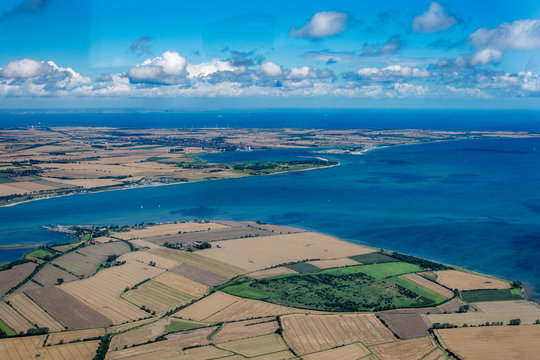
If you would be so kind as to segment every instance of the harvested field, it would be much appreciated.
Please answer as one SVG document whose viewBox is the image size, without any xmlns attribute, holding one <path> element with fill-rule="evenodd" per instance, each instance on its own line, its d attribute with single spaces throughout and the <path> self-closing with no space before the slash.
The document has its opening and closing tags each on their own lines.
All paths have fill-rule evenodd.
<svg viewBox="0 0 540 360">
<path fill-rule="evenodd" d="M 356 261 L 352 259 L 348 258 L 342 258 L 338 259 L 334 259 L 324 260 L 313 261 L 307 262 L 321 269 L 326 269 L 340 267 L 359 265 L 360 264 Z"/>
<path fill-rule="evenodd" d="M 173 314 L 173 316 L 188 319 L 199 321 L 202 321 L 212 315 L 238 301 L 237 297 L 220 292 L 215 292 L 209 296 L 200 300 L 193 304 Z"/>
<path fill-rule="evenodd" d="M 61 343 L 65 344 L 76 341 L 83 341 L 87 339 L 90 339 L 106 335 L 104 328 L 97 328 L 95 329 L 78 330 L 72 331 L 68 331 L 48 334 L 50 335 L 47 338 L 46 345 L 57 345 Z"/>
<path fill-rule="evenodd" d="M 50 360 L 62 359 L 63 360 L 91 360 L 94 356 L 99 345 L 99 341 L 92 341 L 68 344 L 42 347 L 46 335 L 36 336 L 5 339 L 0 339 L 0 351 L 3 355 L 3 359 L 8 360 L 34 359 L 36 358 Z"/>
<path fill-rule="evenodd" d="M 248 237 L 253 237 L 275 235 L 269 231 L 262 230 L 249 227 L 233 227 L 235 228 L 216 229 L 218 230 L 190 232 L 182 234 L 178 234 L 144 238 L 148 241 L 157 244 L 162 245 L 167 242 L 173 244 L 185 242 L 210 242 Z"/>
<path fill-rule="evenodd" d="M 58 284 L 58 279 L 63 279 L 63 282 L 66 283 L 73 281 L 78 280 L 78 278 L 71 274 L 61 269 L 47 263 L 32 279 L 40 284 L 45 287 L 51 287 Z"/>
<path fill-rule="evenodd" d="M 443 296 L 448 299 L 454 297 L 454 292 L 423 277 L 417 274 L 407 274 L 402 276 L 403 277 L 414 282 L 419 285 L 429 289 Z"/>
<path fill-rule="evenodd" d="M 200 254 L 209 258 L 215 259 L 253 271 L 291 262 L 296 262 L 309 259 L 328 259 L 347 256 L 352 253 L 366 253 L 373 252 L 373 249 L 346 242 L 329 236 L 311 232 L 254 238 L 248 238 L 213 242 L 213 248 L 202 250 Z"/>
<path fill-rule="evenodd" d="M 323 360 L 332 359 L 355 360 L 363 357 L 371 353 L 365 346 L 360 343 L 356 343 L 340 347 L 333 349 L 307 355 L 301 357 L 305 360 Z"/>
<path fill-rule="evenodd" d="M 175 267 L 179 265 L 179 262 L 157 255 L 148 251 L 136 251 L 134 252 L 128 253 L 120 257 L 118 260 L 123 261 L 136 261 L 148 265 L 152 262 L 155 263 L 155 267 L 163 269 L 170 269 Z"/>
<path fill-rule="evenodd" d="M 127 292 L 122 295 L 123 298 L 140 307 L 144 306 L 151 311 L 154 311 L 159 314 L 190 302 L 193 298 L 192 296 L 176 290 L 157 281 L 152 280 L 139 286 L 135 289 Z"/>
<path fill-rule="evenodd" d="M 355 314 L 347 315 L 289 315 L 281 317 L 284 338 L 294 352 L 301 355 L 317 352 L 333 348 L 338 346 L 361 342 L 366 345 L 376 344 L 395 340 L 394 335 L 372 314 Z"/>
<path fill-rule="evenodd" d="M 200 251 L 196 253 L 191 253 L 186 251 L 171 249 L 163 249 L 150 250 L 151 252 L 164 257 L 199 268 L 206 271 L 211 272 L 222 277 L 229 278 L 245 273 L 245 270 L 237 266 L 226 263 L 217 259 L 213 259 L 200 255 L 204 251 Z"/>
<path fill-rule="evenodd" d="M 404 360 L 414 360 L 421 359 L 426 355 L 435 350 L 437 346 L 431 336 L 422 337 L 414 339 L 397 341 L 378 345 L 370 346 L 371 351 L 376 354 L 380 360 L 393 360 L 397 359 Z"/>
<path fill-rule="evenodd" d="M 448 349 L 463 359 L 509 360 L 513 359 L 517 360 L 526 359 L 537 359 L 540 352 L 540 326 L 534 325 L 522 326 L 487 327 L 461 328 L 435 330 L 435 333 L 442 346 Z"/>
<path fill-rule="evenodd" d="M 197 298 L 206 295 L 208 287 L 204 285 L 182 276 L 171 272 L 165 272 L 152 280 L 155 281 L 181 292 Z"/>
<path fill-rule="evenodd" d="M 378 317 L 385 323 L 387 327 L 401 339 L 408 339 L 425 336 L 429 335 L 428 327 L 420 314 L 402 313 L 391 313 L 377 313 Z"/>
<path fill-rule="evenodd" d="M 107 328 L 107 334 L 113 334 L 126 331 L 136 327 L 138 327 L 149 323 L 155 321 L 155 318 L 148 318 L 141 320 L 132 322 L 124 324 L 112 326 Z"/>
<path fill-rule="evenodd" d="M 225 323 L 219 332 L 213 336 L 212 340 L 216 342 L 223 342 L 241 339 L 274 333 L 278 328 L 278 324 L 275 317 L 260 319 L 228 323 Z"/>
<path fill-rule="evenodd" d="M 179 231 L 183 232 L 205 231 L 228 228 L 228 226 L 212 222 L 207 223 L 189 222 L 184 223 L 155 225 L 153 226 L 149 226 L 143 229 L 135 230 L 131 230 L 127 232 L 119 232 L 114 234 L 115 237 L 126 240 L 131 239 L 146 238 L 169 235 L 178 235 Z"/>
<path fill-rule="evenodd" d="M 25 318 L 33 324 L 35 324 L 39 327 L 44 327 L 49 328 L 50 331 L 60 331 L 64 330 L 64 327 L 54 319 L 33 301 L 24 293 L 11 294 L 7 299 L 13 308 L 14 308 Z"/>
<path fill-rule="evenodd" d="M 62 290 L 58 287 L 44 288 L 34 289 L 27 292 L 28 295 L 58 321 L 69 329 L 80 329 L 101 327 L 109 325 L 113 321 L 96 311 L 68 293 Z"/>
<path fill-rule="evenodd" d="M 217 347 L 237 353 L 249 357 L 259 356 L 288 350 L 288 346 L 283 341 L 281 337 L 277 334 L 270 334 L 241 340 L 237 340 L 216 344 Z"/>
<path fill-rule="evenodd" d="M 29 329 L 35 327 L 26 320 L 10 306 L 4 302 L 0 300 L 0 319 L 8 325 L 15 331 L 18 333 L 21 332 L 25 332 Z"/>
<path fill-rule="evenodd" d="M 274 276 L 288 274 L 293 274 L 297 273 L 297 272 L 287 267 L 281 266 L 279 267 L 273 268 L 265 270 L 262 270 L 250 273 L 249 276 L 256 279 L 260 279 L 269 277 Z"/>
<path fill-rule="evenodd" d="M 31 262 L 13 266 L 12 268 L 8 270 L 0 271 L 0 297 L 4 295 L 13 287 L 18 284 L 31 274 L 37 265 L 38 264 Z"/>
<path fill-rule="evenodd" d="M 134 329 L 127 332 L 116 335 L 112 338 L 109 347 L 111 351 L 123 349 L 125 347 L 131 347 L 131 346 L 145 343 L 150 340 L 153 340 L 157 337 L 163 334 L 166 326 L 170 320 L 167 318 L 155 321 L 151 323 Z"/>
<path fill-rule="evenodd" d="M 500 280 L 494 279 L 479 275 L 453 270 L 446 270 L 442 271 L 433 272 L 437 275 L 437 281 L 438 283 L 451 289 L 467 290 L 482 289 L 506 289 L 510 288 L 510 284 Z"/>
<path fill-rule="evenodd" d="M 473 325 L 485 324 L 487 322 L 502 322 L 507 325 L 511 319 L 520 318 L 522 324 L 532 324 L 538 319 L 540 319 L 540 307 L 532 302 L 521 300 L 513 301 L 499 301 L 474 303 L 474 307 L 477 311 L 470 310 L 466 313 L 438 314 L 424 315 L 424 318 L 430 327 L 434 323 L 448 323 L 460 326 L 464 324 Z"/>
<path fill-rule="evenodd" d="M 184 277 L 194 281 L 200 283 L 204 284 L 208 286 L 215 286 L 223 283 L 227 281 L 227 278 L 218 275 L 212 272 L 204 270 L 192 265 L 186 264 L 182 264 L 170 270 L 170 271 Z"/>
<path fill-rule="evenodd" d="M 451 313 L 458 312 L 461 306 L 465 305 L 465 302 L 458 298 L 454 298 L 456 299 L 453 299 L 448 302 L 438 306 L 439 309 L 446 313 Z"/>
<path fill-rule="evenodd" d="M 24 284 L 15 290 L 14 293 L 25 292 L 29 290 L 37 288 L 41 288 L 42 286 L 39 285 L 35 282 L 31 280 L 26 282 Z"/>
<path fill-rule="evenodd" d="M 136 240 L 130 240 L 130 241 L 136 248 L 141 249 L 147 248 L 150 249 L 157 249 L 161 248 L 161 246 L 145 240 L 138 239 Z"/>
</svg>

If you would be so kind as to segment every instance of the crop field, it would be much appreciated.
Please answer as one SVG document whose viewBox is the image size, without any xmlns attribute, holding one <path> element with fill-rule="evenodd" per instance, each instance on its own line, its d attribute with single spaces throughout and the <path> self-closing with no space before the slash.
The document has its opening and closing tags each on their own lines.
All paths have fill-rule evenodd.
<svg viewBox="0 0 540 360">
<path fill-rule="evenodd" d="M 10 306 L 4 302 L 0 300 L 0 319 L 16 332 L 25 332 L 29 329 L 35 327 L 27 321 Z"/>
<path fill-rule="evenodd" d="M 138 327 L 155 321 L 155 318 L 147 318 L 145 319 L 128 323 L 125 324 L 115 325 L 107 328 L 107 334 L 113 334 L 126 331 L 136 327 Z"/>
<path fill-rule="evenodd" d="M 366 253 L 373 252 L 373 249 L 350 243 L 328 236 L 311 232 L 303 232 L 301 233 L 260 237 L 255 239 L 249 238 L 220 241 L 214 242 L 212 248 L 199 252 L 206 257 L 222 261 L 252 271 L 263 269 L 285 263 L 296 262 L 312 259 L 328 259 L 347 256 L 352 253 Z"/>
<path fill-rule="evenodd" d="M 1 330 L 8 336 L 10 336 L 17 335 L 17 331 L 16 333 L 10 326 L 0 319 L 0 330 Z"/>
<path fill-rule="evenodd" d="M 331 259 L 325 260 L 309 261 L 308 263 L 317 267 L 317 268 L 324 269 L 325 269 L 350 266 L 358 265 L 360 264 L 356 261 L 350 258 L 341 258 L 337 259 Z"/>
<path fill-rule="evenodd" d="M 538 319 L 540 319 L 540 307 L 532 302 L 520 300 L 514 301 L 484 302 L 472 304 L 478 311 L 470 311 L 466 313 L 436 314 L 424 315 L 425 320 L 430 326 L 434 323 L 448 323 L 460 326 L 464 324 L 471 325 L 478 325 L 494 322 L 502 322 L 507 325 L 511 319 L 520 318 L 522 324 L 532 324 Z"/>
<path fill-rule="evenodd" d="M 194 297 L 174 289 L 159 282 L 152 280 L 139 286 L 135 289 L 127 292 L 122 295 L 123 298 L 140 307 L 144 306 L 151 311 L 155 311 L 157 313 L 163 313 L 169 310 L 185 304 L 191 301 Z"/>
<path fill-rule="evenodd" d="M 184 277 L 199 283 L 209 286 L 215 286 L 223 283 L 227 281 L 228 279 L 222 276 L 220 276 L 212 272 L 204 270 L 192 265 L 186 264 L 182 264 L 170 270 L 170 271 Z"/>
<path fill-rule="evenodd" d="M 477 327 L 446 329 L 435 330 L 435 333 L 442 346 L 450 350 L 462 359 L 475 359 L 506 360 L 537 359 L 540 352 L 540 326 L 534 325 L 530 325 L 524 326 L 517 326 Z"/>
<path fill-rule="evenodd" d="M 111 351 L 123 349 L 125 347 L 130 347 L 138 344 L 142 344 L 150 340 L 153 340 L 164 333 L 166 327 L 170 320 L 166 318 L 165 319 L 161 319 L 140 327 L 134 329 L 127 332 L 116 335 L 112 338 L 109 347 Z"/>
<path fill-rule="evenodd" d="M 90 339 L 106 335 L 104 328 L 97 328 L 95 329 L 89 329 L 81 330 L 69 331 L 54 333 L 50 333 L 46 341 L 45 345 L 51 345 L 66 344 L 72 342 L 79 341 L 83 341 L 87 339 Z"/>
<path fill-rule="evenodd" d="M 395 340 L 394 335 L 372 314 L 352 314 L 350 315 L 290 315 L 282 316 L 281 320 L 283 328 L 283 336 L 285 340 L 296 353 L 302 355 L 321 351 L 344 345 L 360 342 L 366 345 L 376 344 Z"/>
<path fill-rule="evenodd" d="M 157 244 L 162 245 L 167 242 L 173 244 L 185 242 L 210 242 L 242 238 L 275 235 L 274 233 L 267 231 L 250 227 L 238 226 L 240 227 L 227 228 L 208 231 L 201 231 L 170 235 L 144 238 L 148 241 Z"/>
<path fill-rule="evenodd" d="M 418 313 L 413 311 L 417 309 L 407 310 L 395 310 L 377 313 L 377 315 L 386 325 L 394 333 L 401 339 L 410 339 L 429 335 L 428 327 L 421 314 L 427 312 L 433 311 L 433 307 L 431 310 L 420 312 L 424 309 L 418 309 Z"/>
<path fill-rule="evenodd" d="M 13 266 L 11 269 L 0 271 L 0 297 L 4 295 L 13 287 L 18 284 L 32 273 L 35 268 L 38 264 L 31 262 Z"/>
<path fill-rule="evenodd" d="M 394 262 L 398 261 L 398 260 L 390 256 L 383 254 L 379 252 L 372 252 L 372 253 L 350 256 L 349 258 L 360 263 L 365 265 L 370 264 L 386 263 L 390 262 Z"/>
<path fill-rule="evenodd" d="M 510 284 L 503 281 L 479 275 L 453 270 L 434 271 L 437 276 L 437 282 L 442 285 L 450 289 L 468 290 L 483 289 L 506 289 L 510 288 Z"/>
<path fill-rule="evenodd" d="M 213 336 L 212 340 L 216 342 L 222 342 L 242 339 L 274 333 L 278 328 L 278 323 L 274 317 L 259 319 L 236 322 L 225 323 L 219 332 Z"/>
<path fill-rule="evenodd" d="M 447 298 L 436 292 L 430 289 L 408 279 L 400 276 L 401 277 L 394 277 L 387 280 L 409 290 L 411 290 L 425 299 L 424 306 L 436 305 L 445 301 Z"/>
<path fill-rule="evenodd" d="M 33 250 L 25 254 L 24 257 L 28 259 L 36 259 L 41 260 L 48 259 L 52 258 L 55 254 L 53 251 L 45 248 L 38 248 L 40 249 Z"/>
<path fill-rule="evenodd" d="M 135 240 L 129 240 L 129 242 L 133 244 L 136 248 L 141 249 L 147 248 L 150 249 L 157 249 L 161 248 L 161 246 L 154 243 L 150 242 L 146 240 L 137 239 Z"/>
<path fill-rule="evenodd" d="M 44 336 L 35 336 L 18 338 L 0 339 L 0 351 L 3 355 L 2 359 L 9 360 L 34 359 L 37 358 L 41 359 L 54 360 L 58 359 L 65 360 L 89 360 L 93 359 L 99 345 L 99 341 L 92 341 L 75 343 L 43 347 L 42 345 L 46 337 Z"/>
<path fill-rule="evenodd" d="M 96 311 L 73 296 L 57 287 L 39 288 L 31 290 L 27 292 L 29 296 L 52 316 L 69 329 L 79 329 L 100 327 L 110 325 L 112 321 L 100 313 Z"/>
<path fill-rule="evenodd" d="M 220 292 L 216 292 L 179 311 L 172 316 L 188 319 L 199 321 L 202 321 L 212 315 L 238 301 L 239 298 Z"/>
<path fill-rule="evenodd" d="M 179 262 L 157 255 L 148 251 L 134 251 L 136 252 L 131 252 L 121 256 L 117 260 L 124 261 L 136 261 L 147 265 L 151 262 L 155 263 L 155 267 L 163 269 L 171 269 L 179 265 Z"/>
<path fill-rule="evenodd" d="M 42 286 L 39 285 L 35 282 L 31 280 L 26 282 L 15 290 L 14 293 L 25 292 L 29 290 L 37 288 L 41 288 Z"/>
<path fill-rule="evenodd" d="M 358 359 L 368 355 L 370 352 L 367 348 L 360 343 L 353 344 L 347 345 L 333 349 L 310 354 L 311 355 L 304 355 L 302 358 L 305 360 L 317 360 L 340 359 Z"/>
<path fill-rule="evenodd" d="M 293 270 L 298 273 L 312 273 L 319 272 L 321 269 L 307 262 L 300 262 L 302 263 L 297 263 L 284 266 L 286 267 Z"/>
<path fill-rule="evenodd" d="M 197 298 L 206 295 L 208 288 L 207 286 L 184 277 L 179 275 L 172 272 L 166 272 L 151 280 L 160 283 L 183 293 Z"/>
<path fill-rule="evenodd" d="M 205 256 L 202 256 L 198 254 L 203 252 L 191 253 L 186 251 L 171 249 L 162 249 L 151 250 L 152 253 L 186 264 L 194 266 L 201 269 L 215 274 L 222 277 L 231 278 L 247 271 L 235 265 L 229 264 L 218 259 L 211 259 Z"/>
<path fill-rule="evenodd" d="M 31 323 L 35 324 L 39 327 L 44 327 L 49 328 L 50 331 L 60 331 L 64 330 L 64 327 L 54 319 L 26 295 L 23 293 L 17 293 L 9 296 L 6 300 L 10 303 L 12 307 L 16 309 L 24 318 L 28 319 Z"/>
<path fill-rule="evenodd" d="M 486 289 L 482 290 L 470 290 L 462 291 L 461 295 L 464 300 L 468 302 L 477 302 L 493 301 L 516 300 L 524 299 L 521 295 L 519 290 L 509 289 Z"/>
<path fill-rule="evenodd" d="M 340 268 L 336 269 L 328 270 L 328 273 L 337 274 L 343 274 L 350 273 L 358 271 L 379 280 L 386 278 L 403 274 L 417 272 L 422 270 L 418 265 L 402 262 L 394 262 L 390 263 L 373 264 L 354 267 Z"/>
<path fill-rule="evenodd" d="M 282 337 L 276 334 L 268 334 L 270 335 L 265 335 L 246 339 L 229 341 L 215 345 L 219 348 L 231 351 L 242 355 L 248 357 L 260 356 L 288 350 L 288 346 L 284 343 Z"/>
<path fill-rule="evenodd" d="M 62 283 L 67 283 L 73 281 L 78 280 L 78 278 L 71 274 L 61 269 L 47 263 L 32 279 L 45 287 L 51 287 L 58 284 L 58 279 L 62 279 Z"/>
<path fill-rule="evenodd" d="M 439 309 L 446 313 L 451 313 L 458 312 L 461 306 L 465 305 L 465 302 L 458 298 L 456 298 L 438 306 Z"/>
<path fill-rule="evenodd" d="M 170 320 L 166 327 L 165 326 L 164 334 L 169 334 L 188 330 L 197 329 L 203 327 L 209 327 L 211 324 L 199 322 L 182 320 L 178 320 L 170 319 Z"/>
<path fill-rule="evenodd" d="M 427 288 L 443 296 L 448 299 L 454 297 L 454 292 L 427 279 L 417 274 L 407 274 L 402 276 L 403 277 L 419 285 Z"/>
<path fill-rule="evenodd" d="M 431 336 L 427 336 L 419 338 L 407 340 L 401 340 L 393 342 L 372 346 L 370 348 L 378 357 L 381 360 L 392 360 L 396 359 L 405 360 L 413 360 L 420 359 L 438 348 Z"/>
<path fill-rule="evenodd" d="M 265 270 L 256 271 L 256 272 L 249 273 L 249 276 L 256 279 L 261 279 L 274 276 L 288 274 L 296 274 L 297 272 L 293 270 L 288 267 L 281 266 L 279 267 L 273 268 Z"/>
<path fill-rule="evenodd" d="M 143 229 L 133 230 L 126 232 L 118 232 L 114 234 L 115 237 L 126 240 L 139 238 L 140 239 L 170 235 L 177 235 L 179 232 L 186 233 L 197 231 L 205 231 L 221 229 L 225 229 L 229 226 L 213 222 L 206 223 L 190 222 L 183 223 L 176 223 L 149 226 Z"/>
</svg>

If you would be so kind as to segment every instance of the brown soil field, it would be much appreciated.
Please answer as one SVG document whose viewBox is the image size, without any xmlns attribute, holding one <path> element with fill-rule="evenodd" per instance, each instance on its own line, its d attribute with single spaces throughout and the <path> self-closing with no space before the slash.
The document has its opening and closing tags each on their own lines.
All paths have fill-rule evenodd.
<svg viewBox="0 0 540 360">
<path fill-rule="evenodd" d="M 347 315 L 289 315 L 281 317 L 284 338 L 294 352 L 301 355 L 317 352 L 333 348 L 338 346 L 361 342 L 366 345 L 376 344 L 395 340 L 394 335 L 372 314 L 355 314 Z"/>
<path fill-rule="evenodd" d="M 122 294 L 122 298 L 123 298 L 140 307 L 143 306 L 150 310 L 160 314 L 190 302 L 194 297 L 174 289 L 157 281 L 152 280 L 139 286 L 135 289 Z"/>
<path fill-rule="evenodd" d="M 155 263 L 155 267 L 163 269 L 170 269 L 175 267 L 179 265 L 179 262 L 157 255 L 148 251 L 140 250 L 141 251 L 131 252 L 126 254 L 118 258 L 119 261 L 136 261 L 147 265 L 151 262 Z"/>
<path fill-rule="evenodd" d="M 347 258 L 341 258 L 337 259 L 322 260 L 314 261 L 307 262 L 321 269 L 325 269 L 341 267 L 349 266 L 360 265 L 360 263 L 354 260 Z"/>
<path fill-rule="evenodd" d="M 437 281 L 438 283 L 451 289 L 467 290 L 482 289 L 505 289 L 510 288 L 510 284 L 500 280 L 494 279 L 479 275 L 453 270 L 446 270 L 442 271 L 433 272 L 437 275 Z"/>
<path fill-rule="evenodd" d="M 234 228 L 229 228 L 206 231 L 200 231 L 187 233 L 153 237 L 147 237 L 146 240 L 156 244 L 162 245 L 167 242 L 173 244 L 185 242 L 212 242 L 222 240 L 236 239 L 249 236 L 253 237 L 258 236 L 263 236 L 276 235 L 269 231 L 248 227 L 232 227 Z"/>
<path fill-rule="evenodd" d="M 53 346 L 41 347 L 45 339 L 45 335 L 41 336 L 35 336 L 18 338 L 0 339 L 0 351 L 3 355 L 2 359 L 9 360 L 36 359 L 36 358 L 48 360 L 91 360 L 94 356 L 99 345 L 99 341 L 92 341 Z"/>
<path fill-rule="evenodd" d="M 162 249 L 151 250 L 151 252 L 164 257 L 183 263 L 194 266 L 203 270 L 211 272 L 222 277 L 229 278 L 245 273 L 245 270 L 233 264 L 229 264 L 218 259 L 213 259 L 200 255 L 205 251 L 200 251 L 193 253 L 181 250 L 169 249 L 164 248 Z"/>
<path fill-rule="evenodd" d="M 49 328 L 50 331 L 61 331 L 65 329 L 65 328 L 48 314 L 25 294 L 23 293 L 11 294 L 7 299 L 13 308 L 14 308 L 25 318 L 33 324 L 37 324 L 38 327 L 44 327 Z"/>
<path fill-rule="evenodd" d="M 153 280 L 176 290 L 189 295 L 197 298 L 206 295 L 208 288 L 207 286 L 194 281 L 172 272 L 166 272 L 153 279 Z"/>
<path fill-rule="evenodd" d="M 25 332 L 29 329 L 35 327 L 26 320 L 10 306 L 4 302 L 0 300 L 0 319 L 3 321 L 18 333 L 21 332 Z"/>
<path fill-rule="evenodd" d="M 228 279 L 213 273 L 188 264 L 182 264 L 170 270 L 170 271 L 184 277 L 192 280 L 196 282 L 201 283 L 208 286 L 215 286 L 226 282 Z"/>
<path fill-rule="evenodd" d="M 110 351 L 120 350 L 124 348 L 124 346 L 129 347 L 135 345 L 142 344 L 150 340 L 153 340 L 157 337 L 163 334 L 166 326 L 170 321 L 168 318 L 158 320 L 146 325 L 142 326 L 121 334 L 115 335 L 112 339 L 109 347 Z"/>
<path fill-rule="evenodd" d="M 37 264 L 32 262 L 28 262 L 23 264 L 17 265 L 8 270 L 0 271 L 0 297 L 4 295 L 13 287 L 18 284 L 32 273 L 35 268 Z"/>
<path fill-rule="evenodd" d="M 288 350 L 288 346 L 284 343 L 282 338 L 277 334 L 270 334 L 257 337 L 247 338 L 249 339 L 236 340 L 217 344 L 216 346 L 223 349 L 238 353 L 247 357 L 261 356 L 262 355 Z"/>
<path fill-rule="evenodd" d="M 465 305 L 465 302 L 458 298 L 454 298 L 456 299 L 453 299 L 448 302 L 438 306 L 437 307 L 446 313 L 451 313 L 458 312 L 461 306 Z"/>
<path fill-rule="evenodd" d="M 353 344 L 347 345 L 333 349 L 307 355 L 301 357 L 305 360 L 325 360 L 330 359 L 355 360 L 363 357 L 371 353 L 365 346 L 360 343 Z"/>
<path fill-rule="evenodd" d="M 350 243 L 326 235 L 309 232 L 304 232 L 296 234 L 280 235 L 220 241 L 214 242 L 212 248 L 203 250 L 199 253 L 206 257 L 218 260 L 253 271 L 270 267 L 281 264 L 309 259 L 327 259 L 373 252 L 373 249 Z"/>
<path fill-rule="evenodd" d="M 252 337 L 274 333 L 279 327 L 275 317 L 261 319 L 251 320 L 237 322 L 225 323 L 219 332 L 213 336 L 212 340 L 215 342 L 222 342 L 242 339 Z"/>
<path fill-rule="evenodd" d="M 278 267 L 265 270 L 262 270 L 250 273 L 248 275 L 253 278 L 257 279 L 261 279 L 273 276 L 281 275 L 286 274 L 292 274 L 297 273 L 297 272 L 293 270 L 286 267 L 280 266 L 282 267 Z"/>
<path fill-rule="evenodd" d="M 14 293 L 25 292 L 29 290 L 37 288 L 41 288 L 43 286 L 41 286 L 36 283 L 32 281 L 27 281 L 27 282 L 15 290 Z"/>
<path fill-rule="evenodd" d="M 27 292 L 30 297 L 58 321 L 69 329 L 80 329 L 100 327 L 110 325 L 112 321 L 100 313 L 96 311 L 68 293 L 62 290 L 58 287 L 44 288 L 34 289 Z"/>
<path fill-rule="evenodd" d="M 105 335 L 105 328 L 97 328 L 95 329 L 77 330 L 73 331 L 69 331 L 54 333 L 50 333 L 46 341 L 45 345 L 57 345 L 61 343 L 65 344 L 69 343 L 73 341 L 83 341 L 87 339 L 93 338 Z"/>
<path fill-rule="evenodd" d="M 160 236 L 171 235 L 178 235 L 178 231 L 185 232 L 204 231 L 229 228 L 228 226 L 212 222 L 207 223 L 189 222 L 184 223 L 155 225 L 153 226 L 149 226 L 143 229 L 137 230 L 131 230 L 127 232 L 119 232 L 114 234 L 115 237 L 126 240 L 139 238 L 141 239 Z"/>
<path fill-rule="evenodd" d="M 371 351 L 377 355 L 380 360 L 393 360 L 397 359 L 404 360 L 417 360 L 422 358 L 429 353 L 435 350 L 437 346 L 431 336 L 427 336 L 419 338 L 407 340 L 402 340 L 378 345 L 370 346 Z"/>
<path fill-rule="evenodd" d="M 416 274 L 407 274 L 401 276 L 414 282 L 421 286 L 425 287 L 443 296 L 448 299 L 454 297 L 454 292 L 442 286 L 423 277 Z"/>
<path fill-rule="evenodd" d="M 479 325 L 488 322 L 502 322 L 506 325 L 511 319 L 520 318 L 522 324 L 532 324 L 538 319 L 540 319 L 540 307 L 534 303 L 524 300 L 517 300 L 513 301 L 504 301 L 484 302 L 474 303 L 473 307 L 478 311 L 470 311 L 466 313 L 436 314 L 428 315 L 424 315 L 424 318 L 429 325 L 437 322 L 442 323 L 449 323 L 460 326 L 464 324 L 471 325 Z"/>
<path fill-rule="evenodd" d="M 429 336 L 428 327 L 424 320 L 420 314 L 386 313 L 379 313 L 378 316 L 386 325 L 393 332 L 401 339 L 408 339 L 425 336 Z"/>
<path fill-rule="evenodd" d="M 462 359 L 510 360 L 533 359 L 538 359 L 540 352 L 540 326 L 535 325 L 517 326 L 476 327 L 447 329 L 435 330 L 435 333 L 442 346 L 450 350 Z"/>
<path fill-rule="evenodd" d="M 46 287 L 51 287 L 57 284 L 59 278 L 63 279 L 63 282 L 66 283 L 73 281 L 78 280 L 78 278 L 71 274 L 61 269 L 51 265 L 47 264 L 31 279 Z"/>
</svg>

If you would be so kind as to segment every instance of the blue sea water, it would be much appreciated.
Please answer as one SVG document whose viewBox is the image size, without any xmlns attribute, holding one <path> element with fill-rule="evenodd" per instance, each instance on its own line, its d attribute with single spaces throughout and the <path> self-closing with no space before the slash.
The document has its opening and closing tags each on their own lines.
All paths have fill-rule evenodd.
<svg viewBox="0 0 540 360">
<path fill-rule="evenodd" d="M 540 286 L 540 139 L 484 139 L 435 143 L 387 148 L 362 155 L 342 155 L 314 154 L 308 149 L 290 149 L 212 154 L 204 157 L 212 161 L 287 160 L 318 156 L 340 161 L 341 166 L 311 171 L 173 185 L 80 195 L 41 200 L 0 209 L 0 244 L 65 242 L 65 237 L 39 229 L 44 224 L 83 224 L 134 223 L 198 218 L 240 220 L 248 219 L 297 226 L 330 234 L 355 242 L 415 255 L 510 279 L 519 279 L 532 284 L 538 297 Z M 0 259 L 12 259 L 16 254 L 0 250 Z"/>
</svg>

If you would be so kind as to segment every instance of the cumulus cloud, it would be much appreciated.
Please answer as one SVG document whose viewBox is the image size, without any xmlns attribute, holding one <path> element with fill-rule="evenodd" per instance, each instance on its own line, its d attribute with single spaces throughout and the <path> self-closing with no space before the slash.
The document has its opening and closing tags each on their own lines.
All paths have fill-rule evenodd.
<svg viewBox="0 0 540 360">
<path fill-rule="evenodd" d="M 204 77 L 217 72 L 224 71 L 230 71 L 232 72 L 240 69 L 236 66 L 235 66 L 228 61 L 222 61 L 218 59 L 214 59 L 209 62 L 205 62 L 198 64 L 188 64 L 186 68 L 189 78 Z"/>
<path fill-rule="evenodd" d="M 175 84 L 185 77 L 186 72 L 187 60 L 186 58 L 175 51 L 165 51 L 162 55 L 152 59 L 147 59 L 141 64 L 139 64 L 129 69 L 127 75 L 130 80 L 135 83 Z"/>
<path fill-rule="evenodd" d="M 356 72 L 356 76 L 358 80 L 366 80 L 383 82 L 400 80 L 401 79 L 417 79 L 426 78 L 431 75 L 429 71 L 425 69 L 419 68 L 412 68 L 407 66 L 393 65 L 388 67 L 380 68 L 361 68 Z"/>
<path fill-rule="evenodd" d="M 432 33 L 441 31 L 449 28 L 457 23 L 459 21 L 455 17 L 448 13 L 446 11 L 440 4 L 436 2 L 432 2 L 427 10 L 421 15 L 414 17 L 412 25 L 413 30 L 417 32 L 426 33 Z"/>
<path fill-rule="evenodd" d="M 387 42 L 380 46 L 375 45 L 371 44 L 365 44 L 362 49 L 360 55 L 365 56 L 380 56 L 391 55 L 397 53 L 401 48 L 402 44 L 399 35 L 395 35 L 390 37 Z"/>
<path fill-rule="evenodd" d="M 149 37 L 145 36 L 137 39 L 130 45 L 129 50 L 133 53 L 140 56 L 141 55 L 149 54 L 150 52 L 150 46 L 151 48 L 150 42 L 153 40 Z"/>
<path fill-rule="evenodd" d="M 320 39 L 340 34 L 346 30 L 348 21 L 348 15 L 347 13 L 332 11 L 322 11 L 315 14 L 301 29 L 291 28 L 289 32 L 290 36 L 295 37 L 313 39 Z"/>
<path fill-rule="evenodd" d="M 273 62 L 270 61 L 263 63 L 260 68 L 260 71 L 265 75 L 269 77 L 278 77 L 282 75 L 283 73 L 281 66 Z"/>
<path fill-rule="evenodd" d="M 20 3 L 14 7 L 0 15 L 0 20 L 5 20 L 12 17 L 19 15 L 30 14 L 38 14 L 43 12 L 53 1 L 51 0 L 25 0 Z"/>
</svg>

